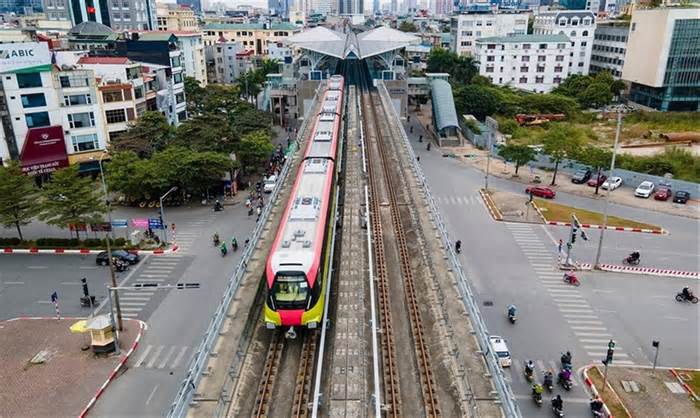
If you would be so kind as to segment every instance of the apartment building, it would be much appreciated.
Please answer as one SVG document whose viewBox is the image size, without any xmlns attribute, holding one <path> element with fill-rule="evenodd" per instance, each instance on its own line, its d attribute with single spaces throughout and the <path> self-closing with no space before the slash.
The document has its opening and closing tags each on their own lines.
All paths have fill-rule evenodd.
<svg viewBox="0 0 700 418">
<path fill-rule="evenodd" d="M 201 31 L 154 31 L 150 32 L 137 33 L 139 41 L 161 41 L 172 42 L 176 44 L 178 49 L 182 54 L 182 62 L 185 75 L 197 79 L 201 85 L 206 85 L 207 81 L 205 56 L 203 34 Z"/>
<path fill-rule="evenodd" d="M 659 8 L 661 9 L 635 10 L 632 15 L 625 59 L 622 74 L 622 79 L 631 83 L 629 97 L 631 101 L 647 107 L 663 111 L 700 111 L 700 34 L 700 9 L 684 8 Z"/>
<path fill-rule="evenodd" d="M 479 64 L 479 74 L 489 78 L 493 84 L 510 86 L 515 88 L 540 93 L 549 92 L 568 77 L 571 46 L 569 38 L 565 35 L 560 34 L 546 35 L 516 35 L 497 37 L 480 38 L 476 40 L 476 52 L 475 57 Z"/>
<path fill-rule="evenodd" d="M 156 9 L 156 0 L 43 0 L 44 9 L 50 20 L 70 20 L 73 26 L 85 22 L 93 22 L 100 23 L 117 31 L 128 30 L 157 30 Z"/>
<path fill-rule="evenodd" d="M 590 11 L 569 11 L 548 12 L 539 14 L 535 16 L 534 27 L 534 34 L 546 35 L 557 34 L 561 34 L 565 35 L 569 38 L 572 47 L 569 64 L 569 74 L 588 74 L 590 65 L 594 37 L 596 26 L 595 15 Z"/>
<path fill-rule="evenodd" d="M 488 12 L 484 13 L 469 13 L 452 16 L 451 21 L 451 50 L 456 53 L 463 56 L 475 55 L 476 50 L 476 39 L 480 38 L 505 36 L 513 34 L 518 35 L 527 34 L 528 18 L 528 13 L 499 13 Z"/>
<path fill-rule="evenodd" d="M 205 46 L 205 51 L 207 67 L 207 77 L 209 83 L 230 84 L 234 83 L 240 74 L 237 57 L 237 54 L 243 50 L 242 46 L 238 42 L 222 40 L 214 45 Z"/>
<path fill-rule="evenodd" d="M 287 22 L 282 23 L 230 24 L 207 23 L 203 28 L 204 34 L 204 42 L 206 46 L 214 45 L 221 39 L 228 41 L 239 42 L 243 49 L 251 51 L 256 55 L 264 55 L 268 54 L 268 44 L 281 42 L 288 37 L 301 32 L 303 29 Z"/>
<path fill-rule="evenodd" d="M 630 26 L 628 21 L 610 21 L 606 22 L 599 22 L 595 31 L 589 72 L 593 74 L 603 71 L 608 71 L 617 79 L 621 79 L 625 57 Z"/>
<path fill-rule="evenodd" d="M 161 31 L 176 32 L 180 32 L 199 31 L 197 19 L 193 10 L 187 6 L 162 3 L 157 3 L 157 30 Z"/>
</svg>

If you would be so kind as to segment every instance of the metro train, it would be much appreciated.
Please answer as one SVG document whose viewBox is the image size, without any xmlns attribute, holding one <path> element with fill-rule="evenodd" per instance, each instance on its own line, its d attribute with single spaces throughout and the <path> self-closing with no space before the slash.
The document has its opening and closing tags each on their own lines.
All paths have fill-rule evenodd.
<svg viewBox="0 0 700 418">
<path fill-rule="evenodd" d="M 280 222 L 266 265 L 266 280 L 267 292 L 264 310 L 266 328 L 289 327 L 285 336 L 293 339 L 296 335 L 295 327 L 317 328 L 322 321 L 325 295 L 325 285 L 331 241 L 333 197 L 336 185 L 336 155 L 340 138 L 345 82 L 343 76 L 333 75 L 329 80 L 322 97 L 320 111 L 315 117 L 313 128 L 304 153 L 304 158 L 297 172 L 290 198 Z"/>
</svg>

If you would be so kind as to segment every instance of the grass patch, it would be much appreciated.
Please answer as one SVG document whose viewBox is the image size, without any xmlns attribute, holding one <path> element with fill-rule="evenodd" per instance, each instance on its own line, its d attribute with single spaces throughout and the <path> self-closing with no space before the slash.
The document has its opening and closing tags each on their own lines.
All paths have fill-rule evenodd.
<svg viewBox="0 0 700 418">
<path fill-rule="evenodd" d="M 542 212 L 546 219 L 550 221 L 567 222 L 571 222 L 571 214 L 575 213 L 580 222 L 584 224 L 588 224 L 603 225 L 603 214 L 601 213 L 555 203 L 551 201 L 542 199 L 535 199 L 535 202 Z M 614 216 L 608 216 L 608 225 L 612 226 L 660 230 L 661 227 L 636 221 Z"/>
<path fill-rule="evenodd" d="M 609 409 L 612 415 L 617 418 L 626 417 L 631 418 L 629 414 L 626 411 L 618 397 L 608 388 L 607 388 L 601 397 Z M 603 376 L 596 366 L 588 370 L 588 377 L 590 378 L 600 394 L 603 387 Z"/>
<path fill-rule="evenodd" d="M 692 389 L 695 394 L 700 396 L 700 371 L 693 370 L 675 369 L 680 374 L 686 374 L 690 376 L 692 380 L 684 380 L 687 385 Z M 693 402 L 696 409 L 700 409 L 700 402 Z"/>
</svg>

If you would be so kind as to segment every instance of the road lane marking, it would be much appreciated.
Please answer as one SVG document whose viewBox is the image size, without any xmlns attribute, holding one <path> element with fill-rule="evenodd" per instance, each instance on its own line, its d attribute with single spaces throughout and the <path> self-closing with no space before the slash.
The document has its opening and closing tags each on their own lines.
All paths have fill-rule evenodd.
<svg viewBox="0 0 700 418">
<path fill-rule="evenodd" d="M 61 285 L 66 285 L 64 286 L 73 285 L 81 285 L 81 283 L 77 282 L 61 282 Z"/>
<path fill-rule="evenodd" d="M 155 278 L 159 277 L 163 277 L 166 278 L 171 276 L 167 274 L 146 274 L 142 273 L 138 276 L 140 277 Z"/>
<path fill-rule="evenodd" d="M 597 315 L 593 314 L 565 314 L 562 316 L 569 318 L 582 318 L 580 319 L 588 318 L 590 319 L 599 318 Z"/>
<path fill-rule="evenodd" d="M 607 346 L 608 342 L 603 343 L 594 345 L 584 345 L 583 348 L 587 350 L 598 350 Z M 615 347 L 615 353 L 617 356 L 617 350 L 621 350 L 622 348 L 621 346 L 617 345 Z"/>
<path fill-rule="evenodd" d="M 137 297 L 125 296 L 121 296 L 119 299 L 121 303 L 121 301 L 148 301 L 152 298 L 148 297 Z"/>
<path fill-rule="evenodd" d="M 587 352 L 588 355 L 593 357 L 596 356 L 604 357 L 608 354 L 605 352 Z M 629 355 L 625 353 L 619 352 L 616 351 L 614 354 L 615 357 L 629 357 Z"/>
<path fill-rule="evenodd" d="M 577 336 L 581 336 L 598 337 L 605 337 L 609 338 L 612 337 L 612 334 L 608 333 L 599 333 L 581 332 L 574 332 Z"/>
<path fill-rule="evenodd" d="M 149 362 L 146 367 L 148 368 L 152 368 L 155 363 L 157 359 L 165 348 L 165 346 L 160 345 L 156 350 L 153 356 Z"/>
<path fill-rule="evenodd" d="M 607 331 L 607 328 L 603 327 L 585 326 L 571 326 L 571 329 L 575 330 L 579 330 L 598 331 Z"/>
<path fill-rule="evenodd" d="M 18 281 L 8 281 L 6 282 L 2 282 L 6 285 L 24 285 L 25 283 L 26 282 Z"/>
<path fill-rule="evenodd" d="M 83 270 L 95 270 L 99 268 L 96 266 L 81 266 L 80 269 Z"/>
<path fill-rule="evenodd" d="M 136 367 L 140 367 L 140 366 L 145 360 L 148 355 L 153 348 L 153 346 L 152 345 L 148 345 L 146 348 L 146 349 L 139 358 L 135 364 L 136 364 Z"/>
<path fill-rule="evenodd" d="M 630 365 L 634 365 L 635 363 L 634 361 L 628 360 L 619 360 L 617 359 L 613 361 L 617 364 Z"/>
<path fill-rule="evenodd" d="M 123 302 L 121 298 L 120 301 L 120 306 L 126 306 L 124 307 L 133 306 L 140 306 L 142 307 L 146 305 L 147 303 L 142 301 L 138 302 L 124 301 Z"/>
<path fill-rule="evenodd" d="M 583 320 L 571 319 L 567 319 L 565 320 L 569 323 L 576 324 L 587 324 L 602 325 L 603 323 L 602 321 L 598 320 Z"/>
<path fill-rule="evenodd" d="M 128 312 L 123 312 L 122 315 L 124 317 L 137 317 L 138 315 L 138 313 Z"/>
<path fill-rule="evenodd" d="M 165 280 L 166 279 L 158 278 L 141 278 L 139 277 L 135 279 L 135 281 L 142 282 L 164 282 Z"/>
<path fill-rule="evenodd" d="M 153 389 L 149 396 L 148 397 L 146 401 L 146 405 L 148 405 L 151 401 L 156 392 L 159 387 L 159 384 L 157 384 Z"/>
<path fill-rule="evenodd" d="M 186 346 L 184 346 L 180 351 L 173 361 L 172 365 L 171 366 L 172 369 L 176 369 L 183 357 L 188 347 Z"/>
<path fill-rule="evenodd" d="M 687 318 L 671 316 L 665 316 L 662 318 L 670 320 L 683 321 L 688 321 L 688 319 Z"/>
<path fill-rule="evenodd" d="M 594 310 L 588 309 L 564 309 L 560 308 L 559 311 L 563 313 L 592 313 L 593 311 Z"/>
<path fill-rule="evenodd" d="M 129 307 L 120 307 L 121 310 L 127 312 L 139 312 L 143 310 L 143 308 L 141 307 L 137 308 Z"/>
<path fill-rule="evenodd" d="M 569 297 L 574 295 L 578 295 L 580 293 L 576 290 L 572 290 L 569 286 L 569 288 L 563 289 L 552 288 L 548 287 L 547 289 L 549 292 L 558 294 L 564 297 Z M 566 294 L 571 294 L 569 295 Z"/>
<path fill-rule="evenodd" d="M 27 266 L 28 269 L 48 269 L 48 266 Z"/>
<path fill-rule="evenodd" d="M 40 300 L 35 303 L 42 304 L 53 304 L 53 302 L 51 301 Z"/>
<path fill-rule="evenodd" d="M 166 366 L 168 361 L 174 352 L 176 348 L 176 346 L 172 346 L 165 356 L 162 362 L 158 365 L 157 369 L 162 369 Z"/>
<path fill-rule="evenodd" d="M 605 345 L 607 345 L 610 340 L 611 339 L 603 339 L 585 338 L 581 338 L 578 340 L 584 343 L 597 343 Z"/>
</svg>

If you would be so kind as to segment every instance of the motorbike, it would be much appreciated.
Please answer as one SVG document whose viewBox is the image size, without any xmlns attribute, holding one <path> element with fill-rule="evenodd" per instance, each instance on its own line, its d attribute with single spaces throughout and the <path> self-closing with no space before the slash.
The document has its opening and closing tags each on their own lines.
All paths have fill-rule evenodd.
<svg viewBox="0 0 700 418">
<path fill-rule="evenodd" d="M 564 417 L 563 409 L 562 408 L 558 408 L 553 402 L 552 405 L 552 410 L 554 414 L 554 416 L 560 418 Z"/>
<path fill-rule="evenodd" d="M 698 297 L 692 294 L 690 298 L 689 298 L 685 296 L 682 292 L 678 292 L 675 298 L 677 302 L 689 302 L 693 304 L 697 304 L 698 302 Z"/>
<path fill-rule="evenodd" d="M 216 202 L 213 209 L 215 212 L 222 211 L 223 211 L 223 206 L 220 202 Z"/>
<path fill-rule="evenodd" d="M 563 278 L 564 282 L 578 287 L 581 284 L 579 280 L 575 274 L 568 272 L 564 274 Z"/>
<path fill-rule="evenodd" d="M 516 314 L 508 312 L 508 318 L 511 323 L 514 325 L 517 319 L 517 318 Z"/>
<path fill-rule="evenodd" d="M 640 258 L 638 257 L 634 257 L 631 255 L 626 257 L 622 260 L 622 261 L 624 265 L 628 265 L 633 266 L 639 265 L 640 261 Z"/>
<path fill-rule="evenodd" d="M 533 380 L 533 375 L 534 371 L 526 366 L 524 370 L 524 373 L 526 378 L 528 382 L 532 382 Z"/>
<path fill-rule="evenodd" d="M 232 242 L 232 249 L 235 253 L 236 252 L 238 248 L 238 244 L 237 241 L 233 241 L 235 242 Z"/>
<path fill-rule="evenodd" d="M 542 400 L 542 394 L 540 393 L 533 392 L 532 395 L 533 399 L 537 405 L 538 406 L 542 406 L 543 401 Z"/>
<path fill-rule="evenodd" d="M 125 262 L 117 259 L 113 262 L 114 266 L 116 272 L 123 272 L 127 270 L 128 268 L 128 264 Z"/>
<path fill-rule="evenodd" d="M 572 384 L 571 379 L 567 379 L 560 375 L 558 377 L 558 383 L 562 385 L 562 386 L 566 391 L 570 391 L 572 387 Z"/>
<path fill-rule="evenodd" d="M 227 255 L 227 249 L 226 247 L 222 247 L 220 248 L 221 256 L 223 257 Z"/>
<path fill-rule="evenodd" d="M 543 386 L 550 392 L 552 392 L 553 388 L 553 379 L 551 375 L 547 374 L 546 374 L 544 378 Z"/>
<path fill-rule="evenodd" d="M 213 237 L 213 242 L 214 246 L 219 246 L 220 244 L 220 240 L 218 236 L 218 235 Z"/>
<path fill-rule="evenodd" d="M 427 151 L 430 151 L 431 149 L 431 143 L 429 142 L 426 147 Z"/>
</svg>

